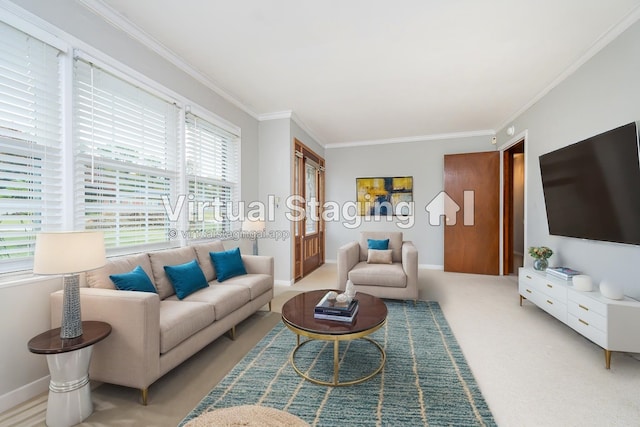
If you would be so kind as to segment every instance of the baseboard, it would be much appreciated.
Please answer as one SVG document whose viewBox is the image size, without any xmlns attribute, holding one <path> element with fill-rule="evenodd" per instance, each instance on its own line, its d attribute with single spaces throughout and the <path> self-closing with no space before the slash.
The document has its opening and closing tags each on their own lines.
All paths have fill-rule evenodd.
<svg viewBox="0 0 640 427">
<path fill-rule="evenodd" d="M 46 376 L 0 396 L 0 414 L 35 397 L 47 391 L 50 380 L 50 375 Z"/>
<path fill-rule="evenodd" d="M 294 280 L 274 280 L 274 285 L 281 286 L 291 286 L 294 284 Z"/>
<path fill-rule="evenodd" d="M 419 264 L 418 267 L 419 269 L 438 270 L 444 270 L 444 266 L 442 265 L 423 264 Z"/>
</svg>

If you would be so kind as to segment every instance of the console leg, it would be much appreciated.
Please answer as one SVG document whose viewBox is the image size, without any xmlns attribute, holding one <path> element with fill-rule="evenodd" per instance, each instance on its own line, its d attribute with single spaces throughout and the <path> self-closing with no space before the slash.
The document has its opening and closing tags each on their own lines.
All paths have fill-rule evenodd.
<svg viewBox="0 0 640 427">
<path fill-rule="evenodd" d="M 519 295 L 519 305 L 522 306 L 523 301 L 525 298 L 521 295 Z"/>
<path fill-rule="evenodd" d="M 604 348 L 605 356 L 605 365 L 606 369 L 610 369 L 611 359 L 612 351 L 605 349 Z"/>
</svg>

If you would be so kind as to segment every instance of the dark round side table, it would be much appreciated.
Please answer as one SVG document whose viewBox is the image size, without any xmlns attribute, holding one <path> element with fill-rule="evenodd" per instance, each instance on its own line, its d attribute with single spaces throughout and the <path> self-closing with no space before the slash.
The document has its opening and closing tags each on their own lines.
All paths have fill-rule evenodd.
<svg viewBox="0 0 640 427">
<path fill-rule="evenodd" d="M 83 335 L 70 339 L 60 339 L 60 328 L 51 329 L 31 339 L 28 343 L 28 349 L 33 353 L 46 355 L 51 378 L 49 388 L 49 392 L 46 416 L 46 424 L 50 427 L 67 427 L 80 423 L 93 412 L 88 374 L 93 345 L 107 337 L 111 332 L 111 326 L 107 323 L 99 321 L 82 321 Z"/>
</svg>

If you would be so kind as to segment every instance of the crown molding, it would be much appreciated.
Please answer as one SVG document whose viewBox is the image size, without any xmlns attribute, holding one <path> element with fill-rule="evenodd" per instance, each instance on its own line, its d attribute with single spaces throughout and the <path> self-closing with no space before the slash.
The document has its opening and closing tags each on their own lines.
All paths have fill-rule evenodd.
<svg viewBox="0 0 640 427">
<path fill-rule="evenodd" d="M 311 128 L 306 125 L 294 112 L 292 115 L 292 120 L 296 122 L 296 124 L 320 145 L 321 147 L 326 148 L 327 144 L 320 139 L 311 129 Z"/>
<path fill-rule="evenodd" d="M 76 0 L 83 6 L 102 18 L 112 26 L 122 31 L 177 67 L 184 72 L 235 106 L 256 119 L 258 119 L 258 114 L 219 86 L 207 76 L 188 63 L 168 48 L 106 4 L 100 0 Z"/>
<path fill-rule="evenodd" d="M 293 121 L 312 138 L 321 146 L 324 148 L 325 144 L 314 133 L 292 110 L 283 110 L 285 111 L 274 112 L 270 113 L 260 114 L 258 118 L 259 121 L 264 121 L 284 119 L 289 119 Z"/>
<path fill-rule="evenodd" d="M 326 144 L 325 148 L 329 149 L 336 148 L 340 148 L 364 146 L 417 142 L 431 141 L 464 138 L 483 136 L 495 136 L 495 130 L 491 129 L 486 130 L 482 130 L 463 132 L 448 133 L 427 135 L 395 138 L 347 142 Z"/>
<path fill-rule="evenodd" d="M 265 121 L 283 119 L 291 119 L 293 115 L 293 114 L 292 110 L 285 110 L 283 111 L 268 113 L 261 114 L 257 117 L 259 121 Z"/>
<path fill-rule="evenodd" d="M 498 126 L 495 127 L 499 130 L 504 129 L 546 95 L 553 89 L 577 71 L 582 66 L 636 22 L 640 17 L 640 6 L 636 6 L 618 23 L 614 25 L 602 34 L 583 55 L 559 75 L 547 86 L 518 110 L 512 114 Z"/>
</svg>

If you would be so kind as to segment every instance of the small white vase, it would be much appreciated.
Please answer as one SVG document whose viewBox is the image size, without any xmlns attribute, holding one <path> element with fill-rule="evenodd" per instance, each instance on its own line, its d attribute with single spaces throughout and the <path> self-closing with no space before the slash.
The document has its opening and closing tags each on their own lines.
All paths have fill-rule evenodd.
<svg viewBox="0 0 640 427">
<path fill-rule="evenodd" d="M 348 280 L 347 280 L 345 288 L 345 294 L 351 299 L 353 299 L 354 298 L 356 293 L 354 284 L 353 283 L 350 279 Z"/>
</svg>

